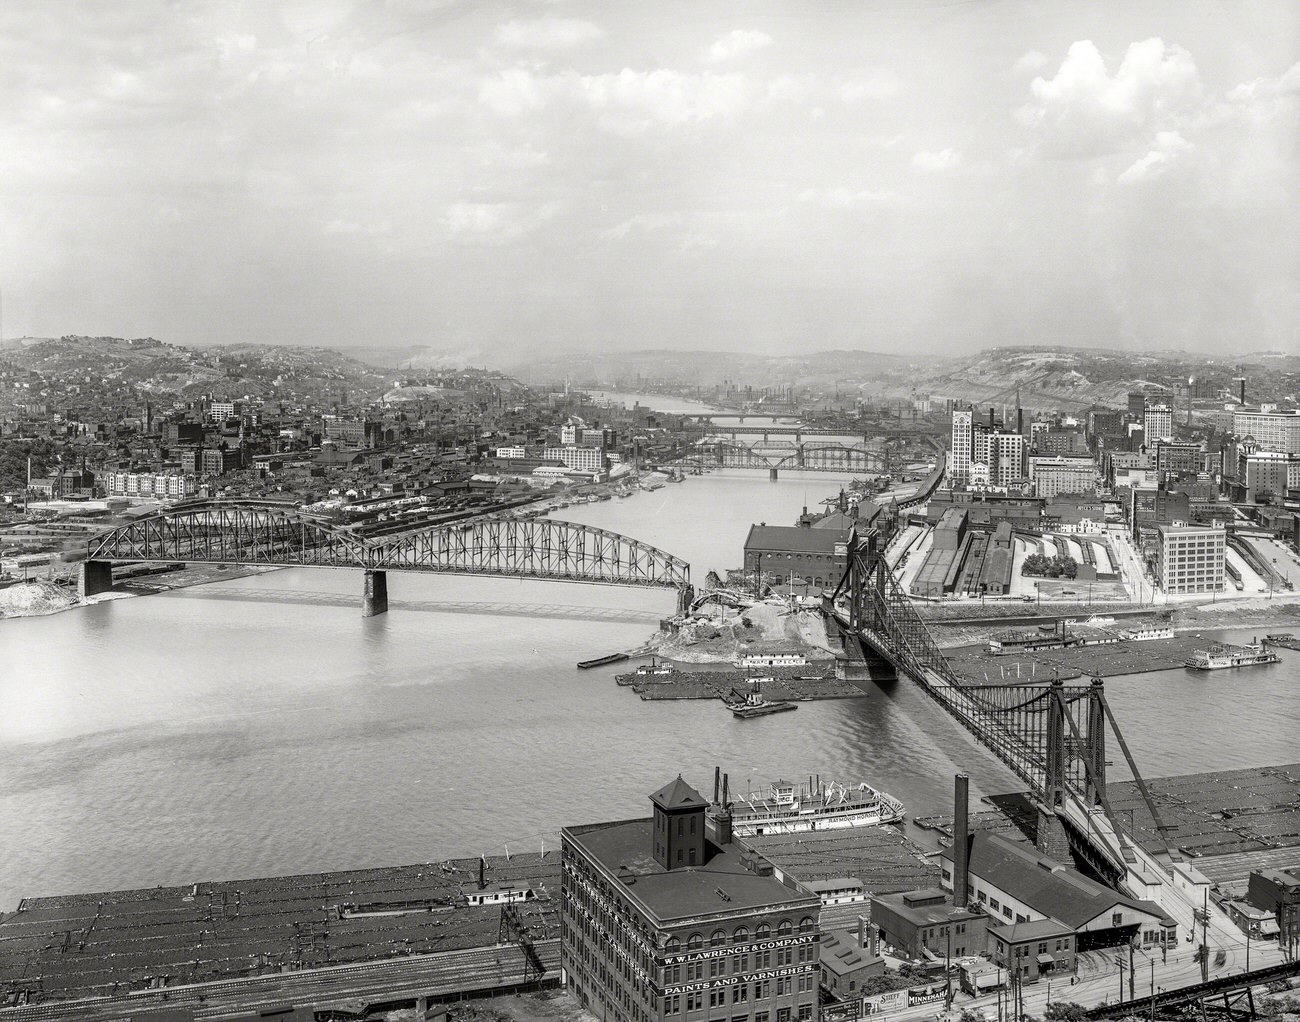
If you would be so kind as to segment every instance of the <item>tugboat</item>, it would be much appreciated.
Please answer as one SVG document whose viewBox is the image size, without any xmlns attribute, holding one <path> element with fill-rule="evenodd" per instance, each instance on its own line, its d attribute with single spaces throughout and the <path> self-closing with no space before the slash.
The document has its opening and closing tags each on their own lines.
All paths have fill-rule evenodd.
<svg viewBox="0 0 1300 1022">
<path fill-rule="evenodd" d="M 1279 656 L 1267 648 L 1267 643 L 1253 643 L 1245 646 L 1217 645 L 1205 650 L 1195 650 L 1192 656 L 1185 661 L 1185 667 L 1195 670 L 1213 670 L 1266 664 L 1279 662 Z"/>
<path fill-rule="evenodd" d="M 742 695 L 734 690 L 723 700 L 737 719 L 745 719 L 798 709 L 796 703 L 785 701 L 769 701 L 761 692 L 762 678 L 751 678 L 748 691 Z"/>
</svg>

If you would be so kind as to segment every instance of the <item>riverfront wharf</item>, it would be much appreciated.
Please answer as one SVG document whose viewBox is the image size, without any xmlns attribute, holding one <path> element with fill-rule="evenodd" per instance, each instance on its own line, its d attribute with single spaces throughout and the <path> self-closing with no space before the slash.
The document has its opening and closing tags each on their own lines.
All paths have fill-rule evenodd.
<svg viewBox="0 0 1300 1022">
<path fill-rule="evenodd" d="M 501 906 L 479 896 L 480 859 L 455 859 L 416 865 L 50 897 L 24 898 L 17 911 L 0 918 L 0 1005 L 35 1000 L 122 995 L 158 987 L 222 981 L 493 945 L 498 941 Z M 514 903 L 532 941 L 558 937 L 559 839 L 552 850 L 483 859 L 484 894 L 500 899 L 510 890 L 528 898 Z"/>
<path fill-rule="evenodd" d="M 1227 900 L 1244 896 L 1250 872 L 1262 869 L 1300 869 L 1300 763 L 1280 765 L 1146 779 L 1146 784 L 1166 826 L 1170 844 L 1188 858 L 1212 883 L 1216 896 Z M 1163 854 L 1164 847 L 1155 822 L 1135 781 L 1109 781 L 1108 798 L 1115 813 L 1132 826 L 1133 838 L 1151 855 Z M 1023 792 L 987 797 L 988 809 L 970 815 L 971 829 L 1016 829 L 1032 838 L 1038 814 Z M 914 818 L 915 823 L 951 839 L 952 817 L 945 815 Z"/>
</svg>

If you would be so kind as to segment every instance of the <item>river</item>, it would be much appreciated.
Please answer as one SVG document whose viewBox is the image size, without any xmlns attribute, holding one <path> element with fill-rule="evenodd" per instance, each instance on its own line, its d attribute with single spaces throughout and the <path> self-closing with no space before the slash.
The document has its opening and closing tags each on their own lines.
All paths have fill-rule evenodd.
<svg viewBox="0 0 1300 1022">
<path fill-rule="evenodd" d="M 803 704 L 796 713 L 736 722 L 718 703 L 644 703 L 612 682 L 618 667 L 579 672 L 574 661 L 641 643 L 675 604 L 672 593 L 539 582 L 391 573 L 389 615 L 361 618 L 360 571 L 293 569 L 149 597 L 118 600 L 45 618 L 0 620 L 0 911 L 25 896 L 414 862 L 539 846 L 568 824 L 646 813 L 646 794 L 680 772 L 703 788 L 719 763 L 741 789 L 781 775 L 866 779 L 900 797 L 917 816 L 946 810 L 954 771 L 969 770 L 976 795 L 1016 789 L 1016 780 L 904 681 L 851 700 Z M 1300 654 L 1284 653 L 1284 663 L 1242 672 L 1174 672 L 1107 681 L 1107 689 L 1146 774 L 1294 761 Z M 644 539 L 692 561 L 695 576 L 737 564 L 751 522 L 787 523 L 844 481 L 831 476 L 730 471 L 556 514 Z"/>
</svg>

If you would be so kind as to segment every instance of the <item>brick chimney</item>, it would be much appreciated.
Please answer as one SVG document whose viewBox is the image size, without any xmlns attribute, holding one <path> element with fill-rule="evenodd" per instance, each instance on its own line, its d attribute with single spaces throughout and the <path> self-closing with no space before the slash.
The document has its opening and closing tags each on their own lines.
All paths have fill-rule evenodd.
<svg viewBox="0 0 1300 1022">
<path fill-rule="evenodd" d="M 953 894 L 954 907 L 965 908 L 969 899 L 968 883 L 969 865 L 969 824 L 968 813 L 969 781 L 968 774 L 960 773 L 955 776 L 954 797 L 953 847 L 954 855 Z"/>
</svg>

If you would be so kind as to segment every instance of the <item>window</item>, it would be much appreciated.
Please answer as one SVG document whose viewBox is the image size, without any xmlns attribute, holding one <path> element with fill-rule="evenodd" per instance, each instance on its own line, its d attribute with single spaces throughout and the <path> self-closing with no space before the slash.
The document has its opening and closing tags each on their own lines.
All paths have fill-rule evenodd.
<svg viewBox="0 0 1300 1022">
<path fill-rule="evenodd" d="M 771 927 L 766 923 L 762 923 L 756 928 L 755 933 L 756 938 L 761 940 L 770 937 L 771 933 Z"/>
<path fill-rule="evenodd" d="M 997 910 L 1001 907 L 999 901 L 995 898 L 990 898 L 988 903 L 993 910 Z"/>
<path fill-rule="evenodd" d="M 738 944 L 747 941 L 749 937 L 749 931 L 747 927 L 743 926 L 739 926 L 735 931 L 733 937 L 733 942 Z"/>
<path fill-rule="evenodd" d="M 790 1022 L 791 1014 L 791 1009 L 787 1007 L 778 1009 L 777 1014 L 777 1022 Z"/>
<path fill-rule="evenodd" d="M 669 937 L 664 945 L 665 950 L 669 951 L 673 951 L 680 948 L 680 942 L 678 938 L 674 937 Z"/>
<path fill-rule="evenodd" d="M 798 1019 L 802 1022 L 809 1022 L 812 1018 L 813 1008 L 810 1004 L 799 1005 L 798 1012 Z"/>
<path fill-rule="evenodd" d="M 736 1003 L 743 1003 L 748 1001 L 749 991 L 749 985 L 746 983 L 741 983 L 736 986 L 734 999 Z"/>
<path fill-rule="evenodd" d="M 754 1022 L 769 1022 L 769 1012 L 765 1011 L 757 1012 L 754 1016 Z"/>
<path fill-rule="evenodd" d="M 687 997 L 686 1008 L 687 1011 L 697 1010 L 703 1007 L 703 993 L 700 991 L 688 993 Z"/>
<path fill-rule="evenodd" d="M 1123 925 L 1123 917 L 1122 912 L 1113 912 L 1111 919 L 1111 926 L 1116 927 Z"/>
<path fill-rule="evenodd" d="M 687 944 L 687 949 L 698 949 L 702 947 L 702 936 L 698 933 L 692 933 L 688 939 Z"/>
<path fill-rule="evenodd" d="M 725 973 L 726 959 L 712 959 L 709 964 L 709 974 L 710 978 L 714 978 Z"/>
<path fill-rule="evenodd" d="M 1005 918 L 1010 919 L 1013 917 L 1013 914 L 1010 906 L 1003 906 L 1002 912 Z"/>
<path fill-rule="evenodd" d="M 793 929 L 792 925 L 789 920 L 782 920 L 779 924 L 777 932 L 779 936 L 787 936 L 791 934 Z"/>
<path fill-rule="evenodd" d="M 814 920 L 809 916 L 805 916 L 800 920 L 799 927 L 799 932 L 802 934 L 811 933 L 814 928 Z"/>
<path fill-rule="evenodd" d="M 725 1006 L 727 1002 L 726 993 L 726 988 L 710 991 L 709 1000 L 710 1007 L 716 1007 Z"/>
<path fill-rule="evenodd" d="M 726 942 L 726 933 L 720 929 L 714 931 L 711 937 L 710 944 L 714 947 L 721 945 Z"/>
</svg>

